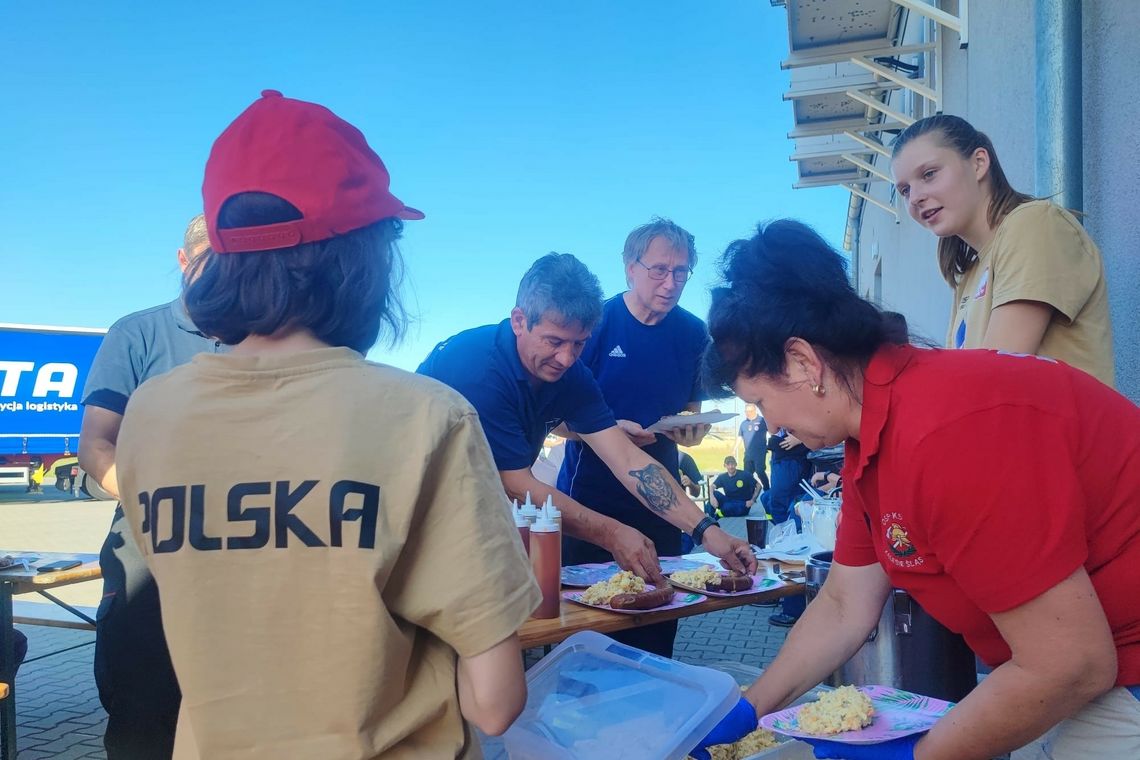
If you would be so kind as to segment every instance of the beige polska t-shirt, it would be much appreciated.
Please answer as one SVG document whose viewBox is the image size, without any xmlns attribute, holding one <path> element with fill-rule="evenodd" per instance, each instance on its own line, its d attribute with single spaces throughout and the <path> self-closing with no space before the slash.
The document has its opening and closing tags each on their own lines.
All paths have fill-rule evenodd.
<svg viewBox="0 0 1140 760">
<path fill-rule="evenodd" d="M 480 654 L 516 631 L 541 600 L 476 413 L 459 394 L 433 380 L 365 361 L 354 351 L 333 348 L 273 357 L 199 355 L 192 363 L 142 385 L 129 401 L 117 446 L 117 469 L 124 510 L 159 588 L 166 635 L 183 696 L 174 758 L 324 760 L 378 758 L 476 758 L 481 755 L 458 710 L 456 656 Z"/>
<path fill-rule="evenodd" d="M 1018 300 L 1039 301 L 1056 309 L 1036 354 L 1058 359 L 1091 374 L 1112 387 L 1114 382 L 1114 357 L 1104 269 L 1099 250 L 1073 215 L 1048 201 L 1030 201 L 1012 210 L 997 228 L 994 238 L 980 253 L 978 261 L 957 284 L 946 346 L 953 348 L 981 348 L 993 308 Z"/>
</svg>

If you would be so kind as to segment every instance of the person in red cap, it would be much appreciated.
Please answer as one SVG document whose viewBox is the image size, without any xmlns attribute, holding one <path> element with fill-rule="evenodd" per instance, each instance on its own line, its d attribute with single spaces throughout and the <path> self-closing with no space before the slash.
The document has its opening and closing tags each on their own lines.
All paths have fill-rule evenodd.
<svg viewBox="0 0 1140 760">
<path fill-rule="evenodd" d="M 210 246 L 186 280 L 184 300 L 196 325 L 234 347 L 227 355 L 202 357 L 138 389 L 123 420 L 117 455 L 118 483 L 132 532 L 158 585 L 168 646 L 183 696 L 175 740 L 175 758 L 370 759 L 479 756 L 468 722 L 493 735 L 505 731 L 525 703 L 525 683 L 516 631 L 541 600 L 475 412 L 458 394 L 438 382 L 363 359 L 382 331 L 398 340 L 406 322 L 398 297 L 402 220 L 423 218 L 390 193 L 388 172 L 360 132 L 325 108 L 267 91 L 220 135 L 207 162 L 203 192 Z"/>
</svg>

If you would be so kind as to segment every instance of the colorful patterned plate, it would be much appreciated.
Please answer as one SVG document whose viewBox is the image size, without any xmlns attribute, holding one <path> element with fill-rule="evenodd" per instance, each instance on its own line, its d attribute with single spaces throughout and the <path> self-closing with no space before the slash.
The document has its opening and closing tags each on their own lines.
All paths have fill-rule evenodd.
<svg viewBox="0 0 1140 760">
<path fill-rule="evenodd" d="M 639 615 L 686 607 L 704 601 L 706 597 L 702 594 L 679 591 L 674 593 L 673 600 L 670 604 L 646 610 L 613 609 L 608 605 L 591 604 L 581 600 L 585 592 L 577 591 L 562 591 L 562 597 L 567 600 L 581 605 L 612 612 L 623 614 Z M 654 589 L 653 584 L 646 584 L 647 589 Z"/>
<path fill-rule="evenodd" d="M 675 581 L 671 576 L 669 581 L 678 588 L 693 591 L 713 597 L 733 597 L 754 594 L 764 592 L 781 585 L 779 580 L 767 576 L 765 571 L 753 576 L 753 584 L 751 588 L 742 591 L 732 592 L 704 589 Z M 723 576 L 728 573 L 719 573 Z"/>
<path fill-rule="evenodd" d="M 561 583 L 565 586 L 586 588 L 596 583 L 607 580 L 620 571 L 620 567 L 613 561 L 605 563 L 592 563 L 563 567 L 561 571 Z M 691 570 L 702 566 L 702 562 L 674 557 L 662 557 L 658 559 L 665 575 L 681 570 Z"/>
<path fill-rule="evenodd" d="M 884 686 L 872 685 L 856 687 L 860 691 L 870 698 L 875 711 L 871 724 L 863 729 L 828 735 L 810 734 L 799 730 L 797 715 L 804 705 L 795 706 L 763 716 L 760 720 L 760 726 L 774 732 L 795 738 L 820 739 L 850 744 L 876 744 L 929 730 L 933 725 L 953 707 L 953 703 Z"/>
</svg>

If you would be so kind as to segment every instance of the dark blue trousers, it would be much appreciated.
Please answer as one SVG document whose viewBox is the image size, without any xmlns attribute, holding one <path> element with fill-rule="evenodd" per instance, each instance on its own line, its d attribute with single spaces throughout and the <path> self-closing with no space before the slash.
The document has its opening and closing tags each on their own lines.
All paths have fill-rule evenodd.
<svg viewBox="0 0 1140 760">
<path fill-rule="evenodd" d="M 796 459 L 783 459 L 772 462 L 771 489 L 761 494 L 761 500 L 767 511 L 772 517 L 772 525 L 778 525 L 791 517 L 795 521 L 797 532 L 802 531 L 802 522 L 790 507 L 800 491 L 798 484 L 800 479 L 804 477 L 807 467 L 803 461 Z"/>
</svg>

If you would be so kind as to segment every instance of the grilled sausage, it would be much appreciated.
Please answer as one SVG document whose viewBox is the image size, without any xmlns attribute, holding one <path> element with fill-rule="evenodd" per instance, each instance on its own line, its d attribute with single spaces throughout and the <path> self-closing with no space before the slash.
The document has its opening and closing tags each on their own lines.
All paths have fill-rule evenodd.
<svg viewBox="0 0 1140 760">
<path fill-rule="evenodd" d="M 749 575 L 725 575 L 720 577 L 719 581 L 706 583 L 706 589 L 711 591 L 730 592 L 738 592 L 750 590 L 753 585 L 754 579 Z"/>
<path fill-rule="evenodd" d="M 610 600 L 609 604 L 612 609 L 635 610 L 646 610 L 664 606 L 672 602 L 674 591 L 671 585 L 664 583 L 655 589 L 637 593 L 624 593 L 615 595 Z"/>
</svg>

